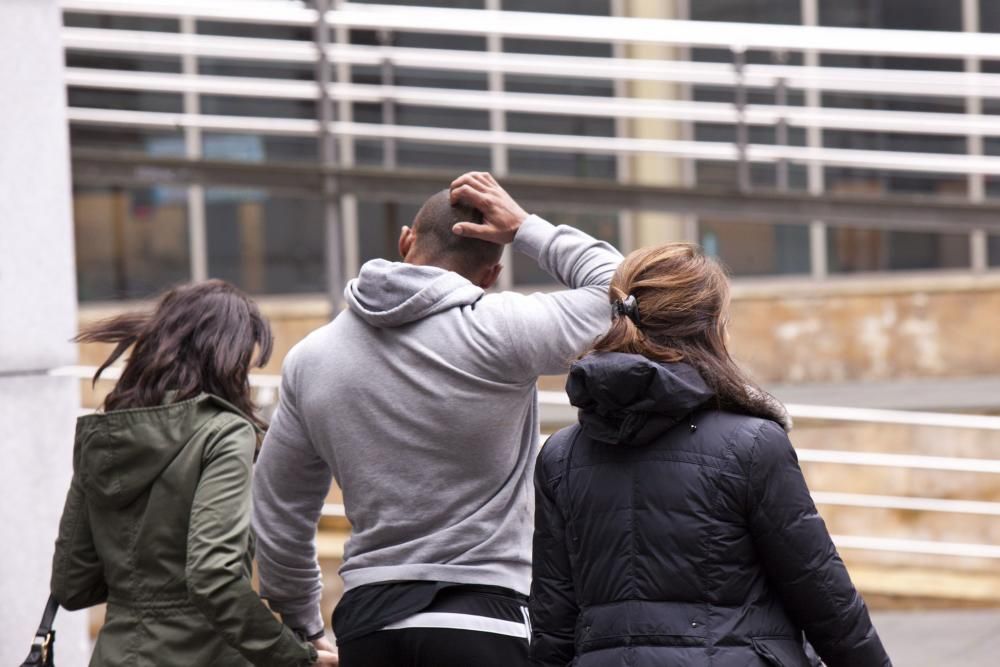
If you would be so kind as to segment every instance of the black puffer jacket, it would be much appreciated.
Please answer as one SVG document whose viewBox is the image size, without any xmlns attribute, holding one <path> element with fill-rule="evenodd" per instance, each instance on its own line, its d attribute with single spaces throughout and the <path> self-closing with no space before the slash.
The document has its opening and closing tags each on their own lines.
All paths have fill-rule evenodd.
<svg viewBox="0 0 1000 667">
<path fill-rule="evenodd" d="M 783 429 L 775 422 L 711 409 L 712 393 L 695 370 L 684 364 L 658 364 L 636 355 L 604 354 L 587 356 L 573 367 L 567 387 L 572 403 L 580 409 L 580 424 L 560 431 L 543 447 L 536 470 L 536 523 L 531 603 L 533 665 L 612 666 L 809 667 L 802 640 L 803 632 L 829 667 L 863 667 L 891 665 L 860 598 L 810 497 L 794 451 Z"/>
</svg>

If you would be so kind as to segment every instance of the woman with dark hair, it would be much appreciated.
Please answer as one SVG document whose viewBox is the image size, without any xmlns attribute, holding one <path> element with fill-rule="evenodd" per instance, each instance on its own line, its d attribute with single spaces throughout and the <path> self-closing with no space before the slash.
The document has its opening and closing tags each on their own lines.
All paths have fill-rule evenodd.
<svg viewBox="0 0 1000 667">
<path fill-rule="evenodd" d="M 248 375 L 250 368 L 264 366 L 272 351 L 271 327 L 248 297 L 226 282 L 214 280 L 179 287 L 164 294 L 153 313 L 129 313 L 86 327 L 75 340 L 116 345 L 95 376 L 95 382 L 110 364 L 132 349 L 118 382 L 105 400 L 103 412 L 79 418 L 74 449 L 74 474 L 59 527 L 50 590 L 62 606 L 72 611 L 107 601 L 106 619 L 95 646 L 90 665 L 191 665 L 219 667 L 253 664 L 274 666 L 337 665 L 334 653 L 318 653 L 310 643 L 297 637 L 274 617 L 251 587 L 253 537 L 250 530 L 250 490 L 252 465 L 262 424 L 252 405 Z"/>
<path fill-rule="evenodd" d="M 531 651 L 533 664 L 585 667 L 620 665 L 746 667 L 750 666 L 809 667 L 803 633 L 829 667 L 869 667 L 891 665 L 877 633 L 813 503 L 785 430 L 788 417 L 778 402 L 755 386 L 730 357 L 727 347 L 728 280 L 720 266 L 691 244 L 669 244 L 633 252 L 619 267 L 609 288 L 614 314 L 610 329 L 571 370 L 566 391 L 579 412 L 579 423 L 553 435 L 542 450 L 536 469 L 536 519 L 530 611 L 533 629 Z"/>
</svg>

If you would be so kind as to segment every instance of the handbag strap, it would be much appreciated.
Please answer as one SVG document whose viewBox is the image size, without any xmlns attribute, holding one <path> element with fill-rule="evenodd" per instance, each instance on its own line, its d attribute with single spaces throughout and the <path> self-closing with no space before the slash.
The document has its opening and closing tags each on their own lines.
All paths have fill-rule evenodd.
<svg viewBox="0 0 1000 667">
<path fill-rule="evenodd" d="M 44 612 L 29 653 L 24 665 L 44 665 L 53 665 L 55 632 L 52 628 L 59 605 L 55 597 L 50 594 Z"/>
</svg>

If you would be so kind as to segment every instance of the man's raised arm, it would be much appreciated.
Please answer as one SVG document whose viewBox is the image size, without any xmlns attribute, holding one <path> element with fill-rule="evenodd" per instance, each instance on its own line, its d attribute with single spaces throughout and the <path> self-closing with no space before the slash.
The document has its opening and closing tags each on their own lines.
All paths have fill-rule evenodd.
<svg viewBox="0 0 1000 667">
<path fill-rule="evenodd" d="M 533 381 L 538 375 L 560 373 L 600 335 L 609 327 L 611 311 L 608 299 L 608 286 L 622 256 L 615 248 L 579 230 L 563 225 L 555 227 L 537 216 L 527 214 L 489 173 L 471 172 L 456 179 L 451 186 L 452 202 L 462 201 L 483 213 L 483 223 L 458 223 L 453 231 L 457 234 L 501 244 L 510 243 L 514 249 L 530 257 L 567 289 L 553 292 L 528 295 L 513 293 L 502 293 L 503 319 L 510 333 L 512 376 L 518 380 Z"/>
</svg>

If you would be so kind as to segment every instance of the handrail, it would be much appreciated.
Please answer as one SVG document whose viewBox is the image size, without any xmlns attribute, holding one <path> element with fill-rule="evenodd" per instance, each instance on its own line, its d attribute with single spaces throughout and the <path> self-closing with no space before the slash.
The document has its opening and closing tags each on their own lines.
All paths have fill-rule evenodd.
<svg viewBox="0 0 1000 667">
<path fill-rule="evenodd" d="M 644 42 L 730 48 L 841 53 L 861 53 L 901 56 L 1000 59 L 1000 45 L 993 35 L 974 33 L 756 24 L 626 17 L 588 16 L 545 13 L 443 8 L 404 7 L 397 5 L 358 4 L 347 2 L 339 9 L 328 12 L 326 18 L 331 24 L 345 27 L 438 33 L 486 35 L 499 34 L 510 37 L 607 42 Z M 191 16 L 195 18 L 308 26 L 315 22 L 316 11 L 300 4 L 214 0 L 60 0 L 65 11 L 94 12 L 165 17 Z"/>
<path fill-rule="evenodd" d="M 731 104 L 677 100 L 647 100 L 636 98 L 583 96 L 460 90 L 456 89 L 333 83 L 329 87 L 331 96 L 355 102 L 380 102 L 388 100 L 400 104 L 441 108 L 476 109 L 494 108 L 511 111 L 564 115 L 570 107 L 574 115 L 628 117 L 727 123 L 737 122 L 739 115 Z M 1000 135 L 1000 116 L 983 114 L 933 113 L 902 111 L 882 111 L 828 107 L 814 109 L 792 106 L 748 105 L 743 118 L 748 124 L 770 126 L 782 119 L 792 126 L 952 135 Z M 207 94 L 312 100 L 319 96 L 314 82 L 259 78 L 131 72 L 70 67 L 66 69 L 67 85 L 95 88 Z"/>
<path fill-rule="evenodd" d="M 375 66 L 387 61 L 396 66 L 461 71 L 489 72 L 597 79 L 649 80 L 733 87 L 738 82 L 733 68 L 726 63 L 507 53 L 346 44 L 328 45 L 328 55 L 332 61 Z M 747 66 L 742 84 L 754 88 L 772 88 L 780 79 L 790 89 L 817 89 L 830 91 L 953 97 L 957 96 L 1000 97 L 1000 74 L 760 64 Z M 64 46 L 69 49 L 167 55 L 189 54 L 201 56 L 296 62 L 315 62 L 316 48 L 311 42 L 275 39 L 70 27 L 64 27 L 62 33 Z"/>
<path fill-rule="evenodd" d="M 741 157 L 735 145 L 727 142 L 714 142 L 509 132 L 335 121 L 330 126 L 335 135 L 360 138 L 405 140 L 435 144 L 501 146 L 575 153 L 585 152 L 611 154 L 628 153 L 647 153 L 719 161 L 736 161 Z M 1000 157 L 959 154 L 926 153 L 751 144 L 747 147 L 746 158 L 753 163 L 773 163 L 783 160 L 799 163 L 822 163 L 827 165 L 918 172 L 1000 175 Z M 67 114 L 70 121 L 90 124 L 164 128 L 197 127 L 208 130 L 256 132 L 305 136 L 317 132 L 318 122 L 310 119 L 270 118 L 71 107 Z"/>
</svg>

